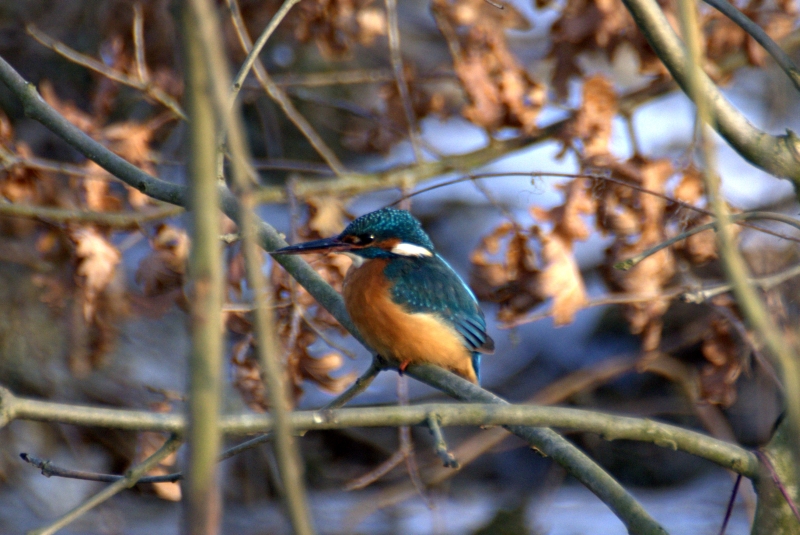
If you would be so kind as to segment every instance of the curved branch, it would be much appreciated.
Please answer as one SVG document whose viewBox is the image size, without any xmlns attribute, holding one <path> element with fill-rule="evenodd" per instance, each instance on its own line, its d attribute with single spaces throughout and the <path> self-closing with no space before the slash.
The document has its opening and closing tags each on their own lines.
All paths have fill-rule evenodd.
<svg viewBox="0 0 800 535">
<path fill-rule="evenodd" d="M 782 136 L 774 136 L 761 131 L 753 125 L 726 99 L 708 76 L 701 72 L 696 81 L 699 91 L 704 94 L 710 110 L 709 123 L 743 158 L 762 169 L 776 176 L 789 179 L 800 185 L 800 139 L 791 130 Z M 690 96 L 690 61 L 684 45 L 668 22 L 657 2 L 653 0 L 622 0 L 624 4 L 656 53 L 685 93 Z"/>
<path fill-rule="evenodd" d="M 727 0 L 704 0 L 706 3 L 715 8 L 730 19 L 739 26 L 764 48 L 764 49 L 774 60 L 779 67 L 785 72 L 792 82 L 796 89 L 800 90 L 800 73 L 790 56 L 757 24 L 745 15 Z"/>
<path fill-rule="evenodd" d="M 637 440 L 696 455 L 750 478 L 758 474 L 758 461 L 753 453 L 737 445 L 726 442 L 680 427 L 647 419 L 613 415 L 578 409 L 532 405 L 513 405 L 490 402 L 459 404 L 436 403 L 405 406 L 387 406 L 293 411 L 289 417 L 293 428 L 298 432 L 363 427 L 427 426 L 429 417 L 435 415 L 440 426 L 486 426 L 490 425 L 552 427 L 595 433 L 607 440 Z M 180 434 L 184 431 L 185 421 L 182 415 L 47 402 L 19 397 L 0 387 L 0 418 L 0 422 L 17 419 L 56 422 L 78 425 L 142 431 L 160 431 Z M 268 432 L 273 428 L 273 418 L 267 414 L 224 415 L 219 422 L 222 432 L 233 435 Z M 449 379 L 443 370 L 430 366 L 410 366 L 408 372 L 437 387 Z M 473 385 L 470 394 L 488 399 L 500 399 Z"/>
</svg>

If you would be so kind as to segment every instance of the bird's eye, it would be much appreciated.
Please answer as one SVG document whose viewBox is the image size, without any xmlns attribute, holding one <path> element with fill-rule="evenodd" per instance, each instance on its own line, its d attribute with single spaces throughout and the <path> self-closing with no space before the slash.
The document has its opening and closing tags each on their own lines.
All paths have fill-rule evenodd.
<svg viewBox="0 0 800 535">
<path fill-rule="evenodd" d="M 370 234 L 362 234 L 360 235 L 348 235 L 343 237 L 342 240 L 346 243 L 358 246 L 366 246 L 372 243 L 375 239 L 374 235 Z"/>
</svg>

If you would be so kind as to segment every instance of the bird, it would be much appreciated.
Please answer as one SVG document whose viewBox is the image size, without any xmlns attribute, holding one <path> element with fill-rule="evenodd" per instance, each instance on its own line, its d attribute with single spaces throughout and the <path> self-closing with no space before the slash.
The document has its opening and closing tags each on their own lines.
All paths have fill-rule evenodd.
<svg viewBox="0 0 800 535">
<path fill-rule="evenodd" d="M 485 317 L 474 294 L 462 279 L 436 251 L 431 240 L 415 217 L 405 210 L 387 207 L 357 217 L 337 236 L 296 244 L 276 250 L 272 254 L 298 254 L 336 252 L 345 253 L 355 259 L 345 277 L 342 291 L 346 308 L 354 324 L 367 344 L 383 358 L 395 361 L 401 375 L 410 364 L 430 363 L 451 371 L 475 384 L 479 384 L 481 355 L 494 353 L 494 342 L 487 332 Z"/>
</svg>

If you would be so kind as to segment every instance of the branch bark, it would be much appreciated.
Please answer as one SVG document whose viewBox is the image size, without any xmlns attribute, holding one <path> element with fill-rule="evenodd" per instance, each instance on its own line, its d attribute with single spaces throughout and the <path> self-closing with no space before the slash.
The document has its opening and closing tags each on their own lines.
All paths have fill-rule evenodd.
<svg viewBox="0 0 800 535">
<path fill-rule="evenodd" d="M 213 94 L 209 89 L 215 75 L 204 46 L 204 29 L 216 26 L 212 8 L 207 0 L 185 1 L 182 7 L 182 31 L 189 116 L 189 174 L 193 241 L 190 260 L 191 290 L 191 351 L 188 370 L 189 384 L 187 444 L 188 450 L 183 532 L 190 535 L 213 535 L 219 532 L 222 503 L 217 476 L 217 459 L 220 449 L 219 419 L 222 401 L 223 343 L 222 315 L 223 281 L 220 240 L 221 228 L 218 210 L 218 193 L 214 169 L 216 141 L 215 133 L 219 127 L 219 121 L 215 118 Z"/>
<path fill-rule="evenodd" d="M 696 455 L 750 478 L 759 474 L 758 460 L 753 453 L 737 445 L 726 442 L 680 427 L 647 419 L 613 415 L 578 409 L 532 405 L 510 405 L 481 402 L 466 404 L 437 403 L 406 406 L 387 406 L 293 411 L 289 416 L 292 428 L 297 432 L 363 427 L 392 427 L 404 425 L 427 425 L 428 417 L 435 414 L 442 427 L 507 425 L 514 426 L 544 426 L 595 433 L 607 440 L 638 440 Z M 18 419 L 130 430 L 164 431 L 179 434 L 184 432 L 185 420 L 182 415 L 47 402 L 15 396 L 9 391 L 0 387 L 0 424 Z M 221 433 L 235 435 L 270 432 L 274 426 L 272 416 L 265 414 L 223 415 L 220 420 Z M 431 384 L 434 380 L 432 375 L 443 370 L 427 366 L 415 366 L 408 370 Z M 471 393 L 477 397 L 484 391 L 473 385 Z"/>
<path fill-rule="evenodd" d="M 758 129 L 747 120 L 722 94 L 710 78 L 704 73 L 700 73 L 695 83 L 698 90 L 704 95 L 709 107 L 709 123 L 741 156 L 754 165 L 778 177 L 791 179 L 796 185 L 800 185 L 800 138 L 790 130 L 783 136 L 773 136 Z M 691 84 L 691 61 L 683 43 L 669 24 L 656 0 L 622 0 L 649 43 L 685 93 L 694 100 Z"/>
</svg>

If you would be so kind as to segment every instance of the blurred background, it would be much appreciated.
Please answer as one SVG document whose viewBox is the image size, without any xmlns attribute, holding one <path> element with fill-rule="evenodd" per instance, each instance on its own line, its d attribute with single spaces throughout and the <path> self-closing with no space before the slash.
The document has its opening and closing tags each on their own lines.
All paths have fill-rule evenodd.
<svg viewBox="0 0 800 535">
<path fill-rule="evenodd" d="M 288 15 L 261 54 L 261 76 L 249 75 L 239 96 L 253 162 L 260 173 L 260 215 L 293 242 L 337 234 L 355 216 L 397 202 L 420 219 L 440 252 L 471 285 L 482 302 L 498 352 L 483 359 L 482 386 L 513 402 L 567 405 L 671 422 L 752 448 L 766 442 L 782 406 L 774 368 L 761 354 L 729 293 L 699 299 L 699 288 L 724 283 L 712 233 L 698 234 L 650 257 L 628 273 L 612 266 L 709 219 L 697 154 L 694 106 L 674 84 L 618 0 L 503 1 L 503 10 L 483 0 L 409 0 L 396 6 L 401 41 L 389 45 L 387 5 L 373 0 L 302 0 Z M 20 103 L 0 85 L 0 354 L 0 384 L 21 397 L 171 412 L 182 412 L 189 345 L 184 283 L 190 242 L 185 215 L 116 181 L 39 124 L 25 117 Z M 625 534 L 624 525 L 587 490 L 572 483 L 562 469 L 499 429 L 447 428 L 446 437 L 463 468 L 443 469 L 426 428 L 310 432 L 300 440 L 316 527 L 323 533 Z M 183 79 L 175 3 L 164 0 L 24 0 L 0 5 L 0 54 L 40 90 L 44 99 L 87 133 L 136 165 L 170 182 L 184 183 L 186 126 L 181 118 Z M 45 477 L 18 458 L 24 451 L 70 468 L 120 474 L 164 443 L 162 435 L 17 421 L 0 430 L 0 533 L 16 533 L 41 526 L 98 491 L 99 483 Z M 722 523 L 734 478 L 709 462 L 658 446 L 567 434 L 617 477 L 671 533 L 716 533 Z M 366 369 L 371 357 L 269 259 L 265 274 L 272 282 L 287 371 L 297 408 L 321 407 Z M 770 134 L 800 129 L 799 98 L 788 79 L 744 31 L 704 4 L 700 10 L 708 72 L 747 119 Z M 223 533 L 287 533 L 273 451 L 264 444 L 221 464 L 225 504 Z M 252 347 L 249 295 L 239 243 L 226 245 L 227 413 L 269 410 Z M 121 494 L 71 525 L 64 533 L 178 533 L 179 485 L 152 483 Z M 782 280 L 764 288 L 769 308 L 789 335 L 795 332 L 797 231 L 760 222 L 739 229 L 739 243 L 755 277 L 786 273 Z M 798 212 L 792 184 L 763 173 L 715 137 L 723 193 L 732 209 Z M 276 1 L 218 2 L 232 74 L 245 58 L 243 31 L 255 39 L 280 6 Z M 793 55 L 800 43 L 796 2 L 750 0 L 736 5 Z M 353 405 L 444 400 L 442 393 L 385 371 Z M 755 502 L 752 487 L 741 489 L 728 533 L 747 533 Z M 308 261 L 339 289 L 350 260 L 334 254 Z M 11 203 L 32 208 L 26 217 L 10 216 L 1 208 Z M 165 474 L 178 469 L 180 454 L 158 470 Z M 676 5 L 669 0 L 661 6 L 674 21 Z M 403 61 L 393 70 L 392 47 Z M 87 210 L 109 217 L 88 220 Z"/>
</svg>

